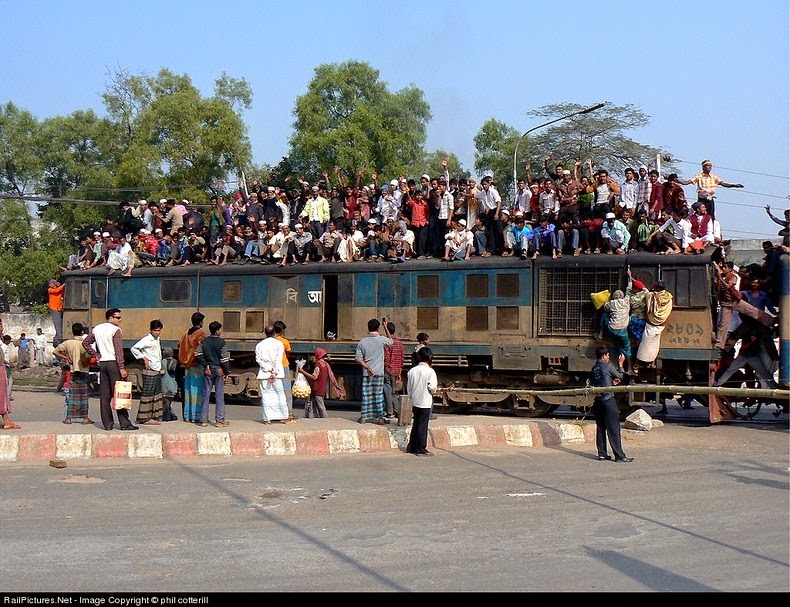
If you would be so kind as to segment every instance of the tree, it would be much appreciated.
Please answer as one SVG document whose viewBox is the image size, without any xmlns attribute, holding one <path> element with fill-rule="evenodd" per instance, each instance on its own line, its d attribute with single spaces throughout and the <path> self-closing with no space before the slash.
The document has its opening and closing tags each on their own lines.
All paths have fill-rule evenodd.
<svg viewBox="0 0 790 607">
<path fill-rule="evenodd" d="M 41 175 L 43 167 L 40 145 L 40 135 L 41 125 L 30 112 L 17 108 L 12 102 L 0 107 L 0 193 L 23 195 L 32 193 Z"/>
<path fill-rule="evenodd" d="M 288 164 L 295 168 L 309 181 L 317 181 L 323 171 L 333 172 L 335 165 L 345 170 L 345 179 L 353 184 L 360 169 L 388 176 L 406 174 L 422 160 L 427 122 L 432 115 L 420 89 L 410 85 L 395 93 L 390 92 L 385 84 L 379 80 L 379 72 L 366 62 L 350 61 L 340 64 L 322 64 L 317 68 L 305 94 L 297 98 L 293 113 L 295 119 Z"/>
<path fill-rule="evenodd" d="M 514 151 L 520 135 L 516 129 L 492 118 L 485 123 L 474 137 L 475 153 L 475 169 L 480 177 L 490 172 L 501 194 L 505 197 L 512 180 L 512 160 Z"/>
<path fill-rule="evenodd" d="M 13 250 L 6 250 L 0 251 L 0 291 L 4 293 L 10 303 L 29 307 L 46 302 L 48 280 L 61 274 L 59 266 L 65 261 L 70 250 L 59 247 L 40 246 L 35 249 L 25 249 L 17 256 Z"/>
<path fill-rule="evenodd" d="M 421 163 L 412 167 L 410 174 L 416 177 L 426 174 L 430 175 L 431 177 L 440 176 L 444 173 L 444 167 L 441 160 L 447 159 L 447 168 L 450 178 L 461 178 L 468 179 L 471 175 L 468 170 L 463 169 L 461 163 L 456 154 L 439 149 L 434 152 L 426 154 Z"/>
<path fill-rule="evenodd" d="M 655 165 L 656 155 L 662 152 L 657 148 L 639 143 L 628 137 L 625 133 L 645 126 L 649 123 L 649 116 L 631 104 L 620 106 L 608 104 L 601 109 L 560 122 L 530 137 L 527 154 L 535 160 L 540 159 L 540 165 L 547 154 L 552 152 L 554 165 L 561 163 L 571 170 L 575 161 L 591 158 L 596 168 L 604 168 L 614 175 L 623 175 L 626 167 L 637 168 L 640 164 Z M 543 106 L 528 113 L 545 121 L 584 109 L 583 104 L 563 103 Z"/>
<path fill-rule="evenodd" d="M 520 144 L 516 167 L 519 176 L 524 176 L 525 166 L 530 163 L 532 177 L 546 177 L 543 167 L 546 157 L 551 154 L 550 168 L 560 164 L 571 170 L 576 161 L 591 158 L 596 168 L 605 168 L 613 176 L 622 175 L 626 167 L 637 168 L 640 164 L 654 165 L 659 149 L 639 143 L 626 136 L 625 132 L 648 125 L 649 117 L 632 105 L 617 106 L 608 104 L 602 108 L 588 114 L 575 116 L 529 134 Z M 500 192 L 504 192 L 504 184 L 512 194 L 513 154 L 523 133 L 496 120 L 492 119 L 486 122 L 475 137 L 475 166 L 478 171 L 490 170 L 494 172 L 495 182 L 500 183 Z M 585 106 L 573 103 L 564 103 L 543 106 L 530 112 L 531 116 L 541 119 L 538 124 L 582 110 Z"/>
</svg>

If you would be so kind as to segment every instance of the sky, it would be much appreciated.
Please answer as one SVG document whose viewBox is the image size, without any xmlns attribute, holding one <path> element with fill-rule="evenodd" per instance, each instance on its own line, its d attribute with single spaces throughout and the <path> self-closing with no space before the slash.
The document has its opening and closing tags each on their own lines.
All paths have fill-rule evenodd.
<svg viewBox="0 0 790 607">
<path fill-rule="evenodd" d="M 0 39 L 0 103 L 12 102 L 41 120 L 91 108 L 103 116 L 102 95 L 114 70 L 154 76 L 163 68 L 189 76 L 204 96 L 212 96 L 215 80 L 224 73 L 250 83 L 254 106 L 244 114 L 256 164 L 277 164 L 288 151 L 296 98 L 304 93 L 319 64 L 368 61 L 393 93 L 411 84 L 421 89 L 431 109 L 426 146 L 429 152 L 441 149 L 457 154 L 464 168 L 474 173 L 474 135 L 492 117 L 523 132 L 541 123 L 527 112 L 552 103 L 633 105 L 650 117 L 648 126 L 625 133 L 636 141 L 668 151 L 675 160 L 681 179 L 698 174 L 703 158 L 713 161 L 713 172 L 726 182 L 745 184 L 743 189 L 719 189 L 716 210 L 726 239 L 775 238 L 779 228 L 763 211 L 767 203 L 779 218 L 790 203 L 790 15 L 787 0 L 697 2 L 673 0 L 656 3 L 566 0 L 556 3 L 528 1 L 414 1 L 384 2 L 373 0 L 210 1 L 0 0 L 0 13 L 6 26 Z M 694 186 L 685 186 L 687 198 L 696 199 Z"/>
</svg>

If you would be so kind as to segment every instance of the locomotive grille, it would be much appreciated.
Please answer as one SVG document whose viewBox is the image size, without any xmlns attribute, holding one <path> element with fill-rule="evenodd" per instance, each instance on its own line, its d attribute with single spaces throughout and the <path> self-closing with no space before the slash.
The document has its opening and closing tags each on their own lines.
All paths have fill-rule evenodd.
<svg viewBox="0 0 790 607">
<path fill-rule="evenodd" d="M 596 268 L 555 268 L 541 269 L 539 274 L 538 335 L 577 336 L 586 336 L 597 332 L 597 318 L 596 311 L 591 301 L 590 294 L 609 289 L 621 282 L 619 268 Z"/>
</svg>

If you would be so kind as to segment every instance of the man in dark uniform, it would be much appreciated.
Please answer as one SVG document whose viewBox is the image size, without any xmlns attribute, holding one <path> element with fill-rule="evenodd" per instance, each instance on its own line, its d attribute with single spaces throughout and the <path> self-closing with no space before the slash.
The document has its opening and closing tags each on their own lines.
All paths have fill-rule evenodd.
<svg viewBox="0 0 790 607">
<path fill-rule="evenodd" d="M 614 461 L 627 463 L 633 461 L 633 458 L 627 457 L 622 449 L 619 419 L 619 413 L 614 393 L 610 392 L 596 394 L 593 411 L 596 422 L 596 441 L 598 456 L 598 460 L 609 460 L 613 458 L 607 454 L 607 436 L 614 456 Z M 623 364 L 625 360 L 625 355 L 621 353 L 618 360 L 619 368 L 615 367 L 610 361 L 609 347 L 601 346 L 596 349 L 596 362 L 592 369 L 593 386 L 598 387 L 606 387 L 619 384 L 623 377 Z"/>
</svg>

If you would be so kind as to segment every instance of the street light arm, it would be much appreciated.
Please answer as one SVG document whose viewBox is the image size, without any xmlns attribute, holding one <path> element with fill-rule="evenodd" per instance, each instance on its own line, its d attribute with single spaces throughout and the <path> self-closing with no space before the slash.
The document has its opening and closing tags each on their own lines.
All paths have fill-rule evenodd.
<svg viewBox="0 0 790 607">
<path fill-rule="evenodd" d="M 513 166 L 513 178 L 514 196 L 517 189 L 517 153 L 521 142 L 532 132 L 555 123 L 572 117 L 578 115 L 588 114 L 601 108 L 607 103 L 605 102 L 599 102 L 599 103 L 557 118 L 529 129 L 522 135 L 518 141 L 514 151 Z"/>
</svg>

